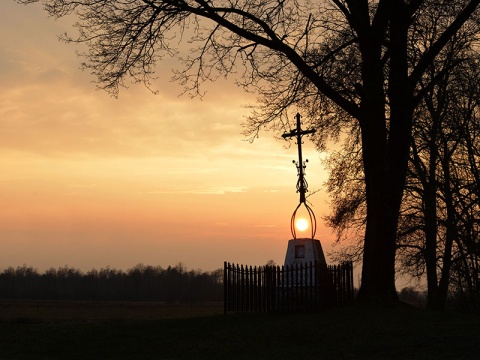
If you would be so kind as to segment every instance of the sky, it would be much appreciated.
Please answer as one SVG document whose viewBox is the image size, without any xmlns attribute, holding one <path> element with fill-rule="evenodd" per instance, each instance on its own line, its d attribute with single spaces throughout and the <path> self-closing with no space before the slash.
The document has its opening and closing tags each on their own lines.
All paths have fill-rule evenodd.
<svg viewBox="0 0 480 360">
<path fill-rule="evenodd" d="M 117 99 L 96 87 L 93 76 L 80 69 L 82 59 L 76 55 L 76 46 L 58 41 L 57 37 L 67 31 L 74 33 L 70 18 L 58 20 L 49 17 L 38 4 L 22 6 L 11 0 L 3 0 L 0 15 L 0 210 L 0 270 L 10 266 L 29 265 L 41 271 L 66 265 L 87 271 L 93 268 L 108 267 L 127 270 L 140 263 L 165 267 L 181 262 L 189 269 L 213 270 L 223 267 L 224 261 L 250 265 L 262 265 L 271 260 L 283 264 L 290 234 L 290 218 L 299 201 L 296 191 L 297 171 L 291 161 L 297 158 L 296 147 L 283 140 L 275 139 L 275 133 L 264 132 L 252 143 L 245 140 L 241 124 L 251 112 L 244 106 L 255 103 L 255 96 L 236 87 L 231 78 L 206 85 L 207 94 L 202 100 L 180 95 L 183 88 L 170 81 L 172 62 L 159 63 L 155 84 L 156 96 L 141 84 L 122 89 Z M 321 155 L 307 138 L 304 145 L 304 157 L 309 159 L 306 173 L 310 191 L 320 190 L 308 198 L 318 220 L 317 237 L 328 254 L 334 235 L 321 219 L 328 213 L 328 198 L 323 185 L 327 177 L 321 163 Z"/>
</svg>

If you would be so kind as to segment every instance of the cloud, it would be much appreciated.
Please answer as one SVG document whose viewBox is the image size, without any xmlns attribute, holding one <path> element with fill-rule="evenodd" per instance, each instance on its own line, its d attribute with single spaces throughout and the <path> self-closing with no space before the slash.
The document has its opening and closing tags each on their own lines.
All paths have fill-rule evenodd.
<svg viewBox="0 0 480 360">
<path fill-rule="evenodd" d="M 204 195 L 224 195 L 228 193 L 242 193 L 248 191 L 249 187 L 243 186 L 239 186 L 237 187 L 234 186 L 230 187 L 218 187 L 198 189 L 183 189 L 161 190 L 156 190 L 147 192 L 146 194 L 183 194 Z"/>
<path fill-rule="evenodd" d="M 249 187 L 227 187 L 225 188 L 214 188 L 195 190 L 190 190 L 186 192 L 188 193 L 202 195 L 223 195 L 229 193 L 239 193 L 246 192 L 248 188 Z"/>
<path fill-rule="evenodd" d="M 211 104 L 206 104 L 193 100 L 169 100 L 161 95 L 154 96 L 145 89 L 129 90 L 128 94 L 117 100 L 110 98 L 106 94 L 93 90 L 86 92 L 73 86 L 73 84 L 65 85 L 52 81 L 39 85 L 29 84 L 0 89 L 0 127 L 5 130 L 0 134 L 0 147 L 5 148 L 53 155 L 62 153 L 130 156 L 134 157 L 162 155 L 184 157 L 206 153 L 205 148 L 211 149 L 242 140 L 240 122 L 241 112 L 239 103 L 237 112 L 233 112 L 230 108 L 217 108 L 214 112 L 210 112 Z M 221 119 L 227 123 L 219 123 Z"/>
<path fill-rule="evenodd" d="M 246 114 L 241 105 L 252 97 L 231 83 L 222 79 L 213 84 L 206 84 L 207 95 L 204 102 L 187 96 L 177 97 L 183 91 L 179 85 L 170 83 L 172 60 L 159 64 L 157 71 L 158 79 L 152 87 L 159 92 L 156 96 L 139 84 L 127 89 L 122 89 L 118 99 L 113 99 L 109 94 L 95 89 L 94 78 L 89 74 L 78 69 L 81 60 L 75 56 L 76 46 L 59 42 L 55 36 L 71 29 L 72 18 L 55 21 L 48 19 L 38 4 L 23 7 L 13 3 L 5 5 L 0 16 L 2 45 L 0 52 L 0 128 L 5 130 L 0 133 L 0 148 L 54 156 L 85 154 L 93 156 L 128 156 L 133 157 L 156 156 L 195 156 L 217 147 L 242 139 L 240 124 Z M 192 148 L 197 149 L 192 155 Z"/>
</svg>

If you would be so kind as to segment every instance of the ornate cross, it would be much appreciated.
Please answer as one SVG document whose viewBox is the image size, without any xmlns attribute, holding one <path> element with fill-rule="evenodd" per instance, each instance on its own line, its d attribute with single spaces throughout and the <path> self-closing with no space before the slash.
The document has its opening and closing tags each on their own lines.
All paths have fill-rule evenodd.
<svg viewBox="0 0 480 360">
<path fill-rule="evenodd" d="M 308 185 L 305 179 L 305 175 L 304 171 L 306 167 L 306 163 L 303 162 L 302 155 L 302 136 L 304 135 L 313 134 L 317 131 L 314 129 L 302 130 L 300 120 L 300 115 L 298 112 L 296 115 L 296 128 L 289 133 L 284 134 L 281 136 L 285 139 L 293 137 L 296 137 L 296 141 L 298 146 L 298 155 L 299 159 L 298 162 L 293 161 L 296 165 L 298 172 L 297 190 L 300 194 L 300 203 L 305 203 L 306 199 L 305 194 L 308 190 Z M 305 161 L 308 162 L 308 159 Z"/>
<path fill-rule="evenodd" d="M 316 129 L 302 130 L 300 120 L 300 114 L 296 113 L 296 128 L 289 133 L 286 133 L 281 136 L 285 139 L 295 137 L 298 148 L 298 156 L 299 158 L 298 162 L 293 161 L 297 168 L 298 172 L 297 191 L 300 195 L 300 201 L 293 214 L 291 220 L 291 232 L 294 239 L 296 239 L 296 231 L 295 224 L 296 214 L 301 205 L 303 204 L 307 210 L 310 219 L 311 227 L 311 238 L 314 238 L 316 231 L 316 219 L 313 211 L 306 202 L 306 197 L 305 195 L 308 190 L 308 185 L 305 179 L 305 169 L 307 160 L 303 163 L 302 152 L 302 136 L 316 133 Z"/>
</svg>

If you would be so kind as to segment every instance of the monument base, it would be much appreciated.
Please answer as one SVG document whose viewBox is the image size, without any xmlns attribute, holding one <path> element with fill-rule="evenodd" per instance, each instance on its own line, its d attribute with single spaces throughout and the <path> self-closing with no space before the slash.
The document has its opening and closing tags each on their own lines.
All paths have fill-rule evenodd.
<svg viewBox="0 0 480 360">
<path fill-rule="evenodd" d="M 309 238 L 301 238 L 299 239 L 293 239 L 289 240 L 285 260 L 285 266 L 289 266 L 302 263 L 319 262 L 317 263 L 326 265 L 326 262 L 323 250 L 320 241 L 315 239 Z"/>
</svg>

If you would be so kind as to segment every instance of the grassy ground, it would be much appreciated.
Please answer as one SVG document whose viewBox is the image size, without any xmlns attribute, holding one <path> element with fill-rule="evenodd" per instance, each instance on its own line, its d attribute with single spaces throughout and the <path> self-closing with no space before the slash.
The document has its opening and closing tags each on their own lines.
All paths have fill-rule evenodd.
<svg viewBox="0 0 480 360">
<path fill-rule="evenodd" d="M 48 311 L 40 305 L 31 303 L 20 305 L 14 311 L 13 304 L 0 306 L 0 359 L 233 359 L 431 359 L 480 359 L 480 315 L 432 312 L 405 307 L 375 309 L 366 307 L 337 308 L 315 313 L 289 314 L 237 314 L 221 315 L 221 307 L 169 307 L 159 304 L 73 304 L 51 306 Z M 22 306 L 26 308 L 24 312 L 17 313 Z"/>
</svg>

